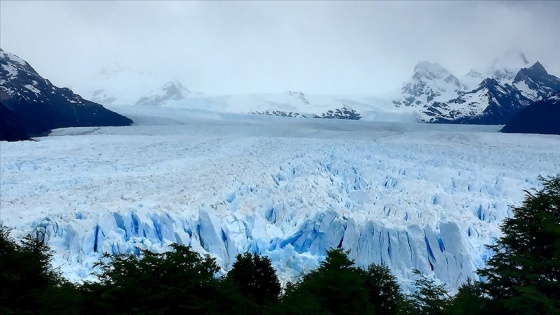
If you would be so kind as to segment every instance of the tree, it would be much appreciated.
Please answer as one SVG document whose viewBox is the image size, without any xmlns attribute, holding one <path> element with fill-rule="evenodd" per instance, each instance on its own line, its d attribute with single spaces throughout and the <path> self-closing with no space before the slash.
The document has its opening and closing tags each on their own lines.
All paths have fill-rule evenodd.
<svg viewBox="0 0 560 315">
<path fill-rule="evenodd" d="M 560 176 L 546 178 L 538 177 L 544 187 L 540 190 L 526 191 L 525 199 L 520 207 L 512 207 L 513 217 L 505 219 L 501 227 L 503 234 L 494 245 L 486 246 L 495 253 L 487 262 L 487 266 L 477 272 L 487 280 L 482 285 L 486 293 L 502 306 L 517 314 L 560 314 Z"/>
<path fill-rule="evenodd" d="M 86 283 L 82 290 L 87 298 L 88 312 L 93 313 L 105 313 L 109 311 L 113 313 L 146 313 L 169 314 L 185 313 L 194 314 L 207 314 L 218 313 L 218 304 L 215 299 L 219 294 L 219 282 L 215 275 L 220 270 L 214 259 L 207 255 L 203 258 L 189 247 L 173 243 L 171 251 L 163 253 L 156 253 L 149 251 L 142 251 L 140 257 L 133 254 L 125 255 L 106 256 L 107 261 L 103 261 L 98 264 L 102 271 L 98 274 L 99 283 Z"/>
<path fill-rule="evenodd" d="M 288 310 L 284 313 L 293 314 L 302 314 L 301 309 L 306 309 L 312 314 L 370 314 L 373 310 L 372 306 L 369 301 L 368 292 L 365 287 L 365 272 L 361 269 L 354 266 L 354 261 L 349 259 L 346 252 L 341 249 L 329 249 L 326 258 L 317 269 L 303 276 L 303 279 L 299 282 L 291 285 L 283 300 L 284 307 Z M 287 304 L 286 301 L 299 302 L 299 305 Z"/>
<path fill-rule="evenodd" d="M 417 278 L 414 283 L 415 290 L 409 298 L 409 302 L 414 309 L 414 314 L 418 314 L 435 315 L 444 314 L 448 308 L 450 303 L 450 299 L 449 292 L 445 285 L 446 284 L 436 284 L 434 280 L 427 277 L 418 270 L 415 269 L 413 272 Z"/>
<path fill-rule="evenodd" d="M 10 235 L 10 230 L 0 226 L 0 314 L 77 314 L 79 309 L 80 297 L 74 285 L 64 279 L 60 274 L 52 268 L 50 251 L 39 235 L 26 237 L 20 242 L 16 242 Z"/>
<path fill-rule="evenodd" d="M 238 287 L 240 292 L 246 297 L 254 301 L 259 305 L 277 302 L 279 296 L 281 291 L 281 286 L 278 278 L 269 258 L 246 252 L 243 254 L 238 254 L 232 268 L 228 273 L 226 278 L 234 283 Z"/>
<path fill-rule="evenodd" d="M 459 315 L 477 315 L 487 313 L 489 300 L 484 294 L 480 282 L 476 282 L 468 278 L 467 281 L 460 286 L 456 295 L 452 299 L 451 304 L 447 312 L 448 314 Z"/>
<path fill-rule="evenodd" d="M 379 265 L 371 264 L 365 272 L 365 282 L 364 284 L 369 296 L 369 300 L 373 307 L 375 314 L 396 314 L 404 298 L 399 285 L 395 276 L 391 273 L 389 268 L 385 265 Z"/>
</svg>

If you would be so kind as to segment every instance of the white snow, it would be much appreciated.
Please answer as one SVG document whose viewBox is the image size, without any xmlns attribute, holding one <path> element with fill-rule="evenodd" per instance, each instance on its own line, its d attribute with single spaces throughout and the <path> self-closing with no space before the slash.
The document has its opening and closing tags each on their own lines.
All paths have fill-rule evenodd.
<svg viewBox="0 0 560 315">
<path fill-rule="evenodd" d="M 16 62 L 23 66 L 26 66 L 26 62 L 22 59 L 17 56 L 17 55 L 7 52 L 4 51 L 0 49 L 0 59 L 4 59 L 5 58 Z"/>
<path fill-rule="evenodd" d="M 459 91 L 464 91 L 467 87 L 464 85 L 446 69 L 437 63 L 431 63 L 426 61 L 422 61 L 417 64 L 414 69 L 414 73 L 410 79 L 403 84 L 400 95 L 391 99 L 396 102 L 400 103 L 399 107 L 404 107 L 407 103 L 409 99 L 413 99 L 413 102 L 407 106 L 421 108 L 435 102 L 446 102 L 457 97 Z M 454 78 L 449 81 L 448 78 Z M 429 98 L 431 95 L 432 99 Z"/>
<path fill-rule="evenodd" d="M 2 64 L 3 69 L 8 72 L 7 77 L 10 78 L 17 76 L 18 71 L 16 67 L 14 65 L 10 64 Z"/>
<path fill-rule="evenodd" d="M 537 91 L 534 90 L 529 87 L 524 81 L 520 81 L 513 84 L 522 94 L 524 96 L 534 101 L 538 100 L 538 95 Z"/>
<path fill-rule="evenodd" d="M 496 126 L 440 125 L 309 119 L 292 119 L 266 116 L 227 114 L 170 108 L 129 106 L 111 108 L 132 118 L 137 123 L 130 127 L 80 128 L 59 129 L 36 142 L 0 143 L 1 220 L 19 237 L 34 230 L 45 231 L 57 265 L 71 279 L 88 279 L 94 263 L 103 252 L 116 253 L 145 248 L 161 251 L 172 242 L 186 243 L 201 252 L 213 254 L 224 268 L 230 268 L 236 253 L 248 250 L 269 255 L 284 281 L 316 266 L 327 249 L 341 245 L 359 265 L 384 262 L 401 279 L 409 279 L 413 268 L 429 273 L 455 288 L 483 264 L 489 253 L 484 246 L 500 235 L 499 226 L 502 219 L 511 214 L 509 206 L 521 204 L 524 190 L 537 186 L 537 175 L 554 175 L 560 168 L 560 136 L 498 134 Z"/>
<path fill-rule="evenodd" d="M 38 95 L 42 92 L 32 85 L 27 84 L 29 85 L 24 85 L 24 87 L 37 95 Z"/>
</svg>

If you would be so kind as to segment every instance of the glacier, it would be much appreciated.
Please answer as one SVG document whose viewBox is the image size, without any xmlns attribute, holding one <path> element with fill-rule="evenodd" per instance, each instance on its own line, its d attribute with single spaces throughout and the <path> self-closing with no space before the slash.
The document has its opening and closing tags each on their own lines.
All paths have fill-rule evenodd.
<svg viewBox="0 0 560 315">
<path fill-rule="evenodd" d="M 359 266 L 384 263 L 404 282 L 413 277 L 412 270 L 416 268 L 456 289 L 468 277 L 477 278 L 475 272 L 491 254 L 485 246 L 500 236 L 499 225 L 524 198 L 524 190 L 539 186 L 537 175 L 555 175 L 560 169 L 560 136 L 498 133 L 499 126 L 447 125 L 389 122 L 300 119 L 255 115 L 229 114 L 190 109 L 138 106 L 113 106 L 113 110 L 132 118 L 136 123 L 129 127 L 71 128 L 54 130 L 49 136 L 37 138 L 37 142 L 0 142 L 0 220 L 18 238 L 33 232 L 42 235 L 53 251 L 53 263 L 72 281 L 91 280 L 95 262 L 105 253 L 138 253 L 142 248 L 160 252 L 175 242 L 191 246 L 200 253 L 207 253 L 216 258 L 223 270 L 229 270 L 238 252 L 249 251 L 269 256 L 284 282 L 316 267 L 329 248 L 344 248 Z"/>
</svg>

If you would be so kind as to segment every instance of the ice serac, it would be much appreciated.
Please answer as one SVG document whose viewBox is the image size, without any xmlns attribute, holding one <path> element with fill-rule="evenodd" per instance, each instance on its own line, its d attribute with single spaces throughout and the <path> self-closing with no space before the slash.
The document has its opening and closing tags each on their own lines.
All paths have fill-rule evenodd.
<svg viewBox="0 0 560 315">
<path fill-rule="evenodd" d="M 39 135 L 44 134 L 55 128 L 97 126 L 125 126 L 133 123 L 130 119 L 109 110 L 98 104 L 84 99 L 67 88 L 59 88 L 51 84 L 51 82 L 41 77 L 27 62 L 13 54 L 0 50 L 0 108 L 3 114 L 0 120 L 0 129 L 1 140 L 19 140 L 20 136 Z"/>
</svg>

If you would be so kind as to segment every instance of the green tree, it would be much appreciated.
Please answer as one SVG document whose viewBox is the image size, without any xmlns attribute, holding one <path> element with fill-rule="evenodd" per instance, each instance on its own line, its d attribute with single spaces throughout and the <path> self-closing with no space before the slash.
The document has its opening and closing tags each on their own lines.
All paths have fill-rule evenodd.
<svg viewBox="0 0 560 315">
<path fill-rule="evenodd" d="M 92 313 L 159 314 L 175 314 L 179 313 L 200 314 L 211 314 L 219 312 L 219 303 L 215 300 L 219 293 L 219 282 L 215 275 L 220 270 L 215 260 L 206 255 L 204 258 L 187 246 L 172 244 L 171 251 L 163 253 L 154 253 L 150 251 L 142 251 L 140 257 L 133 254 L 125 255 L 106 256 L 107 261 L 103 261 L 98 264 L 102 271 L 98 274 L 99 283 L 85 283 L 82 289 L 86 298 L 87 312 Z"/>
<path fill-rule="evenodd" d="M 237 255 L 236 260 L 227 275 L 227 279 L 231 280 L 239 289 L 244 296 L 254 301 L 259 305 L 263 305 L 277 302 L 281 291 L 281 286 L 278 278 L 269 258 L 246 252 L 247 253 Z"/>
<path fill-rule="evenodd" d="M 389 268 L 385 265 L 379 265 L 371 264 L 365 272 L 365 282 L 364 284 L 369 296 L 369 300 L 373 307 L 375 314 L 396 314 L 404 298 L 399 285 L 395 276 L 391 273 Z"/>
<path fill-rule="evenodd" d="M 487 280 L 482 285 L 485 291 L 494 301 L 515 314 L 560 314 L 560 176 L 548 178 L 538 177 L 542 184 L 542 190 L 526 191 L 526 197 L 520 207 L 513 207 L 513 217 L 505 219 L 501 227 L 503 234 L 494 245 L 487 246 L 495 253 L 487 262 L 486 267 L 477 272 Z"/>
<path fill-rule="evenodd" d="M 414 310 L 413 313 L 419 315 L 423 314 L 430 315 L 434 315 L 445 314 L 445 313 L 449 307 L 450 301 L 450 297 L 449 292 L 445 285 L 446 284 L 436 284 L 434 280 L 427 277 L 418 270 L 413 271 L 416 277 L 414 284 L 415 290 L 408 299 Z"/>
<path fill-rule="evenodd" d="M 469 278 L 466 282 L 459 287 L 456 295 L 452 299 L 451 304 L 447 312 L 448 314 L 459 315 L 477 315 L 485 313 L 488 309 L 489 299 L 485 296 L 482 288 L 480 282 L 473 281 Z"/>
<path fill-rule="evenodd" d="M 326 258 L 317 269 L 303 276 L 301 281 L 292 285 L 287 291 L 283 302 L 287 314 L 301 314 L 301 309 L 305 308 L 312 314 L 369 314 L 373 312 L 373 308 L 369 301 L 368 291 L 365 287 L 365 272 L 354 265 L 354 261 L 349 259 L 346 252 L 341 249 L 329 249 Z M 286 301 L 299 302 L 302 304 L 287 304 Z"/>
<path fill-rule="evenodd" d="M 80 298 L 77 290 L 73 284 L 67 281 L 56 271 L 51 267 L 51 256 L 49 248 L 44 243 L 41 237 L 28 236 L 19 243 L 9 236 L 10 231 L 4 227 L 0 227 L 0 314 L 77 314 L 79 310 Z"/>
</svg>

